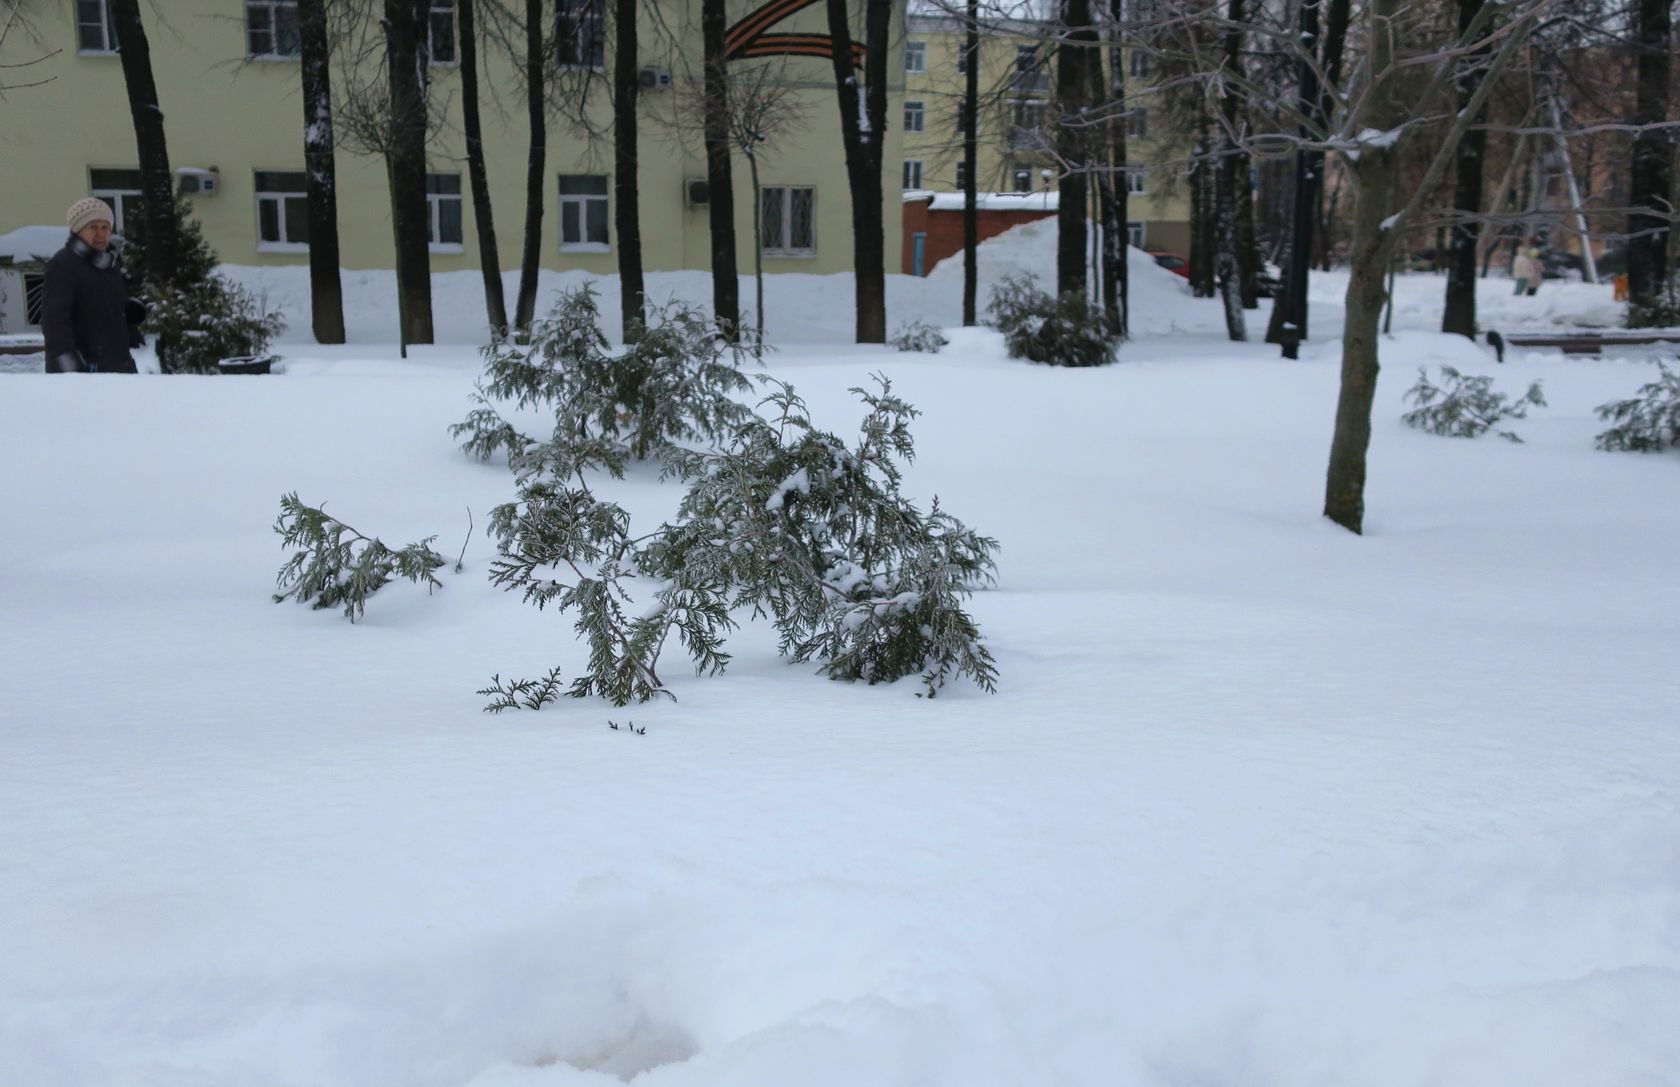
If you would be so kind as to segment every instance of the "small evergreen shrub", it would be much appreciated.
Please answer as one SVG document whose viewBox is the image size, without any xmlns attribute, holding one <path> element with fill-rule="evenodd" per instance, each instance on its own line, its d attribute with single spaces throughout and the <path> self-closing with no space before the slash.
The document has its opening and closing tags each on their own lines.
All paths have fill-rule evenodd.
<svg viewBox="0 0 1680 1087">
<path fill-rule="evenodd" d="M 593 495 L 582 466 L 571 461 L 568 479 L 524 461 L 518 500 L 492 512 L 490 531 L 500 542 L 501 557 L 492 564 L 492 582 L 536 605 L 574 614 L 574 627 L 589 645 L 589 665 L 566 692 L 575 697 L 598 695 L 620 705 L 670 695 L 658 673 L 660 655 L 674 635 L 700 675 L 721 672 L 730 659 L 722 644 L 739 608 L 774 621 L 783 653 L 798 661 L 817 660 L 830 678 L 886 683 L 921 671 L 926 695 L 935 695 L 952 676 L 965 676 L 986 691 L 995 689 L 996 667 L 962 601 L 995 573 L 996 541 L 973 533 L 934 502 L 925 514 L 900 495 L 901 462 L 914 458 L 908 422 L 917 413 L 877 375 L 878 391 L 856 390 L 868 408 L 855 446 L 813 426 L 804 404 L 786 384 L 773 382 L 769 418 L 752 412 L 719 450 L 697 451 L 666 445 L 665 470 L 691 482 L 675 520 L 644 536 L 633 536 L 626 511 Z M 498 681 L 485 691 L 507 708 L 508 688 Z"/>
<path fill-rule="evenodd" d="M 742 345 L 725 343 L 698 308 L 678 302 L 654 311 L 641 335 L 619 355 L 610 354 L 592 284 L 561 295 L 547 319 L 534 323 L 528 344 L 492 343 L 484 348 L 485 368 L 467 419 L 450 428 L 466 450 L 484 460 L 505 449 L 514 458 L 536 443 L 516 430 L 494 407 L 496 401 L 511 402 L 522 408 L 541 406 L 554 411 L 553 445 L 588 448 L 596 455 L 647 459 L 669 443 L 685 440 L 715 440 L 750 412 L 730 395 L 752 388 L 739 366 L 748 353 Z"/>
<path fill-rule="evenodd" d="M 1048 364 L 1075 367 L 1106 365 L 1114 362 L 1116 347 L 1104 312 L 1081 293 L 1070 292 L 1057 299 L 1036 286 L 1036 278 L 1029 274 L 1004 278 L 995 288 L 986 308 L 991 324 L 1003 333 L 1010 356 Z"/>
<path fill-rule="evenodd" d="M 261 354 L 286 325 L 278 312 L 266 312 L 257 298 L 243 287 L 225 280 L 215 273 L 216 259 L 197 220 L 183 218 L 180 224 L 180 258 L 175 281 L 164 288 L 146 282 L 141 292 L 149 311 L 142 329 L 151 336 L 163 373 L 216 373 L 221 359 Z M 124 255 L 136 274 L 142 273 L 146 249 L 142 230 L 127 240 Z"/>
<path fill-rule="evenodd" d="M 1473 438 L 1491 430 L 1510 441 L 1519 443 L 1523 440 L 1512 430 L 1496 429 L 1505 419 L 1524 419 L 1530 406 L 1546 406 L 1539 382 L 1532 383 L 1525 394 L 1515 401 L 1492 389 L 1492 378 L 1484 376 L 1467 376 L 1450 366 L 1442 365 L 1440 369 L 1443 380 L 1441 386 L 1431 382 L 1425 368 L 1420 367 L 1418 381 L 1405 395 L 1405 401 L 1418 406 L 1401 417 L 1406 425 L 1443 436 Z"/>
<path fill-rule="evenodd" d="M 1680 446 L 1680 377 L 1659 362 L 1659 378 L 1641 387 L 1634 398 L 1606 403 L 1595 410 L 1599 418 L 1617 424 L 1598 435 L 1595 442 L 1597 448 L 1608 451 L 1660 452 L 1674 446 Z"/>
<path fill-rule="evenodd" d="M 277 576 L 278 591 L 272 598 L 277 604 L 289 597 L 318 609 L 342 606 L 348 619 L 354 623 L 364 612 L 366 599 L 396 576 L 427 585 L 429 591 L 443 586 L 433 573 L 448 561 L 430 547 L 436 535 L 396 551 L 326 514 L 321 507 L 307 506 L 294 492 L 281 497 L 281 512 L 274 526 L 284 546 L 300 548 L 284 563 Z"/>
<path fill-rule="evenodd" d="M 912 321 L 902 325 L 889 342 L 901 352 L 915 352 L 936 354 L 949 342 L 937 327 L 922 321 Z"/>
</svg>

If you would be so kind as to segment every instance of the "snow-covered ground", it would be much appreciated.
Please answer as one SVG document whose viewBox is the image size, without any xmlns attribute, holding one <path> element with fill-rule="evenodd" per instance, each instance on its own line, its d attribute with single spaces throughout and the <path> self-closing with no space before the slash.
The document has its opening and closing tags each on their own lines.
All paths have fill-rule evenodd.
<svg viewBox="0 0 1680 1087">
<path fill-rule="evenodd" d="M 1377 403 L 1365 537 L 1346 535 L 1317 516 L 1337 382 L 1338 279 L 1314 286 L 1314 338 L 1296 363 L 1222 338 L 1218 305 L 1139 265 L 1135 340 L 1115 367 L 1070 372 L 1007 360 L 994 333 L 960 329 L 937 357 L 850 345 L 850 283 L 788 276 L 771 285 L 769 372 L 794 382 L 822 424 L 849 431 L 860 414 L 846 390 L 879 369 L 922 411 L 907 486 L 1001 541 L 1000 584 L 971 601 L 1001 671 L 999 692 L 840 685 L 780 660 L 763 626 L 733 635 L 730 671 L 710 680 L 669 672 L 679 702 L 618 709 L 587 701 L 492 717 L 475 691 L 490 679 L 582 664 L 569 617 L 539 613 L 486 583 L 492 545 L 478 532 L 438 594 L 394 584 L 371 599 L 362 624 L 267 598 L 283 554 L 270 527 L 287 490 L 394 544 L 437 533 L 450 556 L 511 488 L 506 470 L 463 458 L 444 430 L 467 412 L 481 309 L 474 279 L 439 277 L 440 344 L 395 359 L 387 277 L 350 276 L 352 345 L 309 346 L 302 276 L 240 272 L 290 313 L 286 375 L 262 379 L 4 376 L 0 395 L 0 1084 L 34 1087 L 578 1087 L 631 1081 L 651 1087 L 1342 1087 L 1649 1087 L 1680 1082 L 1680 580 L 1674 573 L 1679 457 L 1597 453 L 1592 408 L 1652 378 L 1649 352 L 1580 359 L 1528 351 L 1497 367 L 1485 348 L 1430 332 L 1431 277 L 1405 277 Z M 1551 405 L 1517 426 L 1527 444 L 1436 439 L 1397 421 L 1415 366 L 1441 362 L 1494 377 L 1512 394 L 1541 379 Z M 1582 319 L 1610 289 L 1553 284 L 1529 300 L 1490 280 L 1487 321 Z M 891 281 L 891 319 L 954 322 L 961 270 Z M 1054 266 L 1044 231 L 989 242 L 985 271 Z M 667 514 L 678 488 L 640 470 L 613 490 L 639 517 Z M 707 298 L 702 277 L 654 276 L 654 292 Z"/>
</svg>

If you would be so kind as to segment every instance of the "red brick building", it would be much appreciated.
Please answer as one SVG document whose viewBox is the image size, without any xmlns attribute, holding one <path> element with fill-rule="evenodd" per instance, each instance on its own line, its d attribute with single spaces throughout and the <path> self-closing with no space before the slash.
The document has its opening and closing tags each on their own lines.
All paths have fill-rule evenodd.
<svg viewBox="0 0 1680 1087">
<path fill-rule="evenodd" d="M 939 261 L 963 251 L 963 194 L 913 191 L 904 195 L 903 216 L 902 273 L 925 277 Z M 1032 193 L 977 193 L 978 238 L 984 241 L 1018 225 L 1056 215 L 1059 195 L 1055 192 Z"/>
</svg>

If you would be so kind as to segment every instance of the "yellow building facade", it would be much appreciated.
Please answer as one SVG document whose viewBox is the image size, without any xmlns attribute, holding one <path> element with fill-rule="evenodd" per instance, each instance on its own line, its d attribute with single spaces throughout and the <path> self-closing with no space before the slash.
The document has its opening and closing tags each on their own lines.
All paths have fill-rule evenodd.
<svg viewBox="0 0 1680 1087">
<path fill-rule="evenodd" d="M 1030 192 L 1056 188 L 1055 160 L 1049 153 L 1053 66 L 1045 61 L 1044 29 L 1036 23 L 1003 21 L 981 30 L 979 50 L 979 114 L 976 187 L 978 192 Z M 961 19 L 943 15 L 910 15 L 906 27 L 902 116 L 903 146 L 899 180 L 901 190 L 961 191 L 964 182 L 960 103 L 964 93 L 966 32 Z M 1150 125 L 1147 103 L 1132 110 L 1128 138 L 1129 231 L 1134 245 L 1182 253 L 1189 252 L 1189 211 L 1183 185 L 1166 187 L 1164 173 L 1186 158 L 1182 142 Z M 1149 79 L 1148 54 L 1127 52 L 1128 79 L 1135 88 Z"/>
<path fill-rule="evenodd" d="M 173 170 L 211 245 L 225 262 L 256 266 L 305 263 L 303 110 L 294 0 L 171 0 L 142 6 Z M 139 199 L 138 157 L 107 0 L 34 0 L 0 47 L 0 72 L 21 72 L 0 103 L 0 235 L 23 226 L 62 223 L 67 205 L 86 194 L 103 196 L 126 218 Z M 759 150 L 767 272 L 836 273 L 852 269 L 851 213 L 831 61 L 809 50 L 827 31 L 821 4 L 753 1 L 729 4 L 729 17 L 744 55 L 729 66 L 736 77 L 769 68 L 769 81 L 783 88 L 791 122 L 770 127 Z M 609 67 L 613 49 L 602 0 L 560 0 L 554 6 L 556 104 L 549 112 L 541 253 L 544 268 L 615 272 Z M 709 268 L 710 240 L 700 129 L 701 41 L 698 0 L 663 0 L 639 28 L 639 198 L 644 266 L 650 271 Z M 476 268 L 480 262 L 465 161 L 456 0 L 431 0 L 428 174 L 433 271 Z M 481 44 L 479 65 L 485 149 L 501 264 L 517 268 L 523 231 L 529 135 L 517 57 Z M 384 159 L 352 144 L 341 114 L 336 159 L 341 262 L 346 269 L 393 267 L 391 215 Z M 378 40 L 377 24 L 335 34 L 334 101 L 340 111 L 357 84 L 381 84 L 377 58 L 343 70 L 359 44 Z M 753 267 L 753 198 L 745 160 L 736 153 L 733 172 L 739 268 Z M 901 227 L 899 194 L 888 176 L 884 211 L 887 252 L 895 252 Z M 887 126 L 884 169 L 893 176 L 902 157 L 898 125 Z M 900 109 L 901 66 L 889 61 L 889 112 Z M 895 12 L 894 59 L 902 42 L 903 4 Z M 854 38 L 863 40 L 859 3 Z"/>
</svg>

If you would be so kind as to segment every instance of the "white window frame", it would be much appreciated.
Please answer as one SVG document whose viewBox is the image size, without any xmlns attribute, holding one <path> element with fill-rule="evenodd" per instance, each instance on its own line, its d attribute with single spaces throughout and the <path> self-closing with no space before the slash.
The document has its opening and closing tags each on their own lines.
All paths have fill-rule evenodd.
<svg viewBox="0 0 1680 1087">
<path fill-rule="evenodd" d="M 1146 247 L 1147 235 L 1147 223 L 1140 221 L 1128 221 L 1127 229 L 1129 244 L 1140 249 Z"/>
<path fill-rule="evenodd" d="M 293 200 L 304 201 L 307 208 L 306 190 L 273 190 L 259 187 L 259 178 L 265 174 L 294 174 L 300 177 L 306 177 L 305 171 L 301 169 L 293 170 L 253 170 L 254 208 L 257 219 L 257 251 L 267 253 L 307 253 L 309 249 L 308 241 L 294 241 L 287 237 L 287 202 Z M 280 240 L 267 240 L 262 237 L 262 211 L 265 201 L 276 205 L 276 220 L 281 236 Z"/>
<path fill-rule="evenodd" d="M 969 56 L 969 50 L 966 41 L 956 49 L 956 73 L 960 75 L 966 75 Z M 980 42 L 976 41 L 973 52 L 978 56 L 980 48 Z"/>
<path fill-rule="evenodd" d="M 1126 134 L 1128 139 L 1148 139 L 1148 108 L 1143 106 L 1137 106 L 1126 115 Z"/>
<path fill-rule="evenodd" d="M 904 71 L 908 73 L 921 74 L 927 71 L 926 55 L 927 51 L 927 43 L 923 41 L 906 41 L 904 45 Z"/>
<path fill-rule="evenodd" d="M 93 167 L 89 169 L 90 195 L 103 200 L 112 207 L 117 220 L 113 225 L 113 232 L 120 235 L 125 233 L 127 218 L 125 211 L 126 198 L 143 198 L 143 189 L 137 176 L 136 187 L 97 186 L 93 184 L 93 174 L 108 172 L 130 172 L 139 175 L 139 168 L 117 168 Z"/>
<path fill-rule="evenodd" d="M 773 240 L 765 238 L 762 252 L 767 256 L 794 258 L 813 258 L 817 255 L 818 235 L 815 186 L 787 185 L 763 186 L 760 191 L 761 207 L 755 210 L 762 225 L 763 211 L 762 204 L 772 199 L 781 200 L 782 206 L 783 237 Z M 810 235 L 808 247 L 796 247 L 792 245 L 792 195 L 796 190 L 811 192 Z"/>
<path fill-rule="evenodd" d="M 564 48 L 566 39 L 561 34 L 562 27 L 571 24 L 570 42 L 572 58 L 561 57 L 558 68 L 591 71 L 605 71 L 605 0 L 557 0 L 555 18 L 557 51 Z M 586 27 L 592 30 L 587 46 L 580 45 L 581 31 Z M 585 47 L 589 50 L 587 56 L 582 52 Z"/>
<path fill-rule="evenodd" d="M 1011 182 L 1015 187 L 1010 191 L 1022 193 L 1029 193 L 1035 191 L 1033 187 L 1033 171 L 1031 166 L 1016 164 L 1011 167 Z M 1023 175 L 1027 181 L 1025 187 L 1019 184 Z"/>
<path fill-rule="evenodd" d="M 902 162 L 901 188 L 906 191 L 923 189 L 924 164 L 922 160 L 907 159 Z"/>
<path fill-rule="evenodd" d="M 1136 196 L 1147 195 L 1147 167 L 1139 166 L 1128 166 L 1124 176 L 1126 181 L 1126 190 L 1129 196 Z"/>
<path fill-rule="evenodd" d="M 610 179 L 605 175 L 581 174 L 562 174 L 562 186 L 565 178 L 599 178 L 606 184 L 604 193 L 570 194 L 560 194 L 560 214 L 559 218 L 560 248 L 562 252 L 588 252 L 605 253 L 611 251 L 611 212 Z M 588 216 L 590 204 L 598 202 L 606 208 L 605 231 L 607 236 L 604 241 L 588 240 L 589 221 Z M 579 235 L 579 239 L 568 242 L 565 237 L 566 209 L 567 205 L 575 205 Z"/>
<path fill-rule="evenodd" d="M 1140 78 L 1146 78 L 1151 74 L 1152 66 L 1152 58 L 1149 52 L 1141 47 L 1134 46 L 1130 51 L 1128 59 L 1128 72 L 1131 77 Z"/>
<path fill-rule="evenodd" d="M 453 68 L 459 65 L 459 23 L 456 0 L 430 0 L 426 23 L 426 46 L 429 64 L 436 67 Z M 448 38 L 451 56 L 445 60 L 436 60 L 437 23 L 440 17 L 448 17 Z"/>
<path fill-rule="evenodd" d="M 111 14 L 108 0 L 76 0 L 75 6 L 77 51 L 78 55 L 89 56 L 117 55 L 118 49 L 115 23 Z M 86 48 L 83 43 L 83 29 L 98 29 L 102 40 L 106 43 L 104 48 Z M 96 4 L 102 21 L 96 25 L 83 19 L 81 7 L 83 3 Z"/>
<path fill-rule="evenodd" d="M 923 101 L 908 101 L 903 102 L 903 131 L 907 133 L 921 133 L 925 131 L 925 105 Z"/>
<path fill-rule="evenodd" d="M 464 234 L 465 208 L 460 174 L 444 174 L 427 172 L 428 248 L 431 253 L 460 253 L 464 251 Z M 441 215 L 443 206 L 447 203 L 454 203 L 457 207 L 456 218 L 461 237 L 453 241 L 441 241 Z M 453 178 L 456 190 L 452 193 L 433 191 L 433 181 Z"/>
<path fill-rule="evenodd" d="M 301 41 L 296 51 L 288 53 L 278 51 L 279 40 L 278 25 L 280 11 L 290 10 L 294 32 L 300 39 L 298 5 L 297 0 L 243 0 L 246 54 L 247 59 L 287 61 L 296 60 L 301 56 Z M 252 49 L 251 15 L 254 10 L 265 10 L 268 16 L 268 28 L 262 32 L 269 36 L 269 51 L 257 52 Z"/>
</svg>

